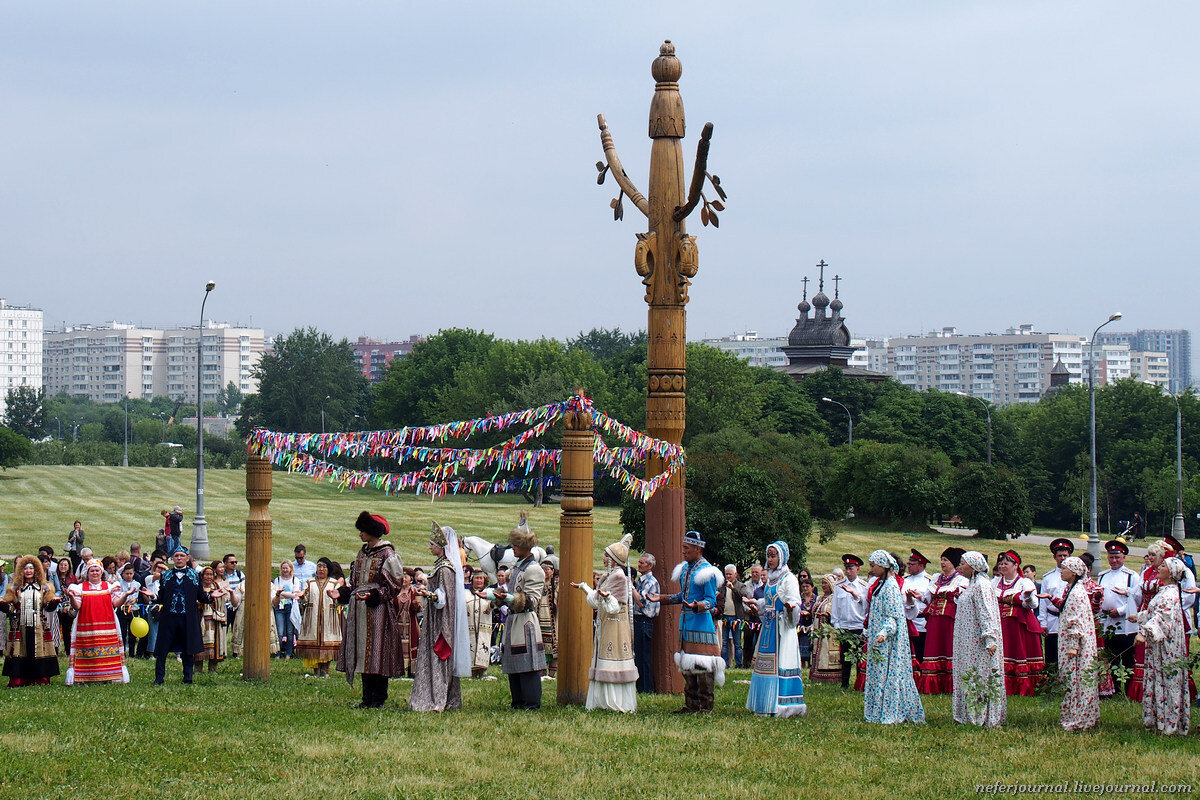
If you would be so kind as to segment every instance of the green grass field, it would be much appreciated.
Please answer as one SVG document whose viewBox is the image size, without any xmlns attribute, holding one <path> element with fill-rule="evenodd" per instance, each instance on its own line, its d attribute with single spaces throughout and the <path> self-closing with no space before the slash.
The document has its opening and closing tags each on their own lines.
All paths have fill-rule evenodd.
<svg viewBox="0 0 1200 800">
<path fill-rule="evenodd" d="M 198 674 L 194 686 L 180 685 L 180 666 L 172 661 L 166 687 L 153 687 L 151 663 L 134 661 L 130 685 L 14 689 L 0 692 L 0 797 L 79 798 L 203 797 L 208 798 L 499 798 L 517 795 L 541 798 L 629 797 L 634 798 L 952 798 L 973 796 L 975 783 L 1187 783 L 1200 790 L 1200 738 L 1167 739 L 1141 731 L 1139 707 L 1120 700 L 1104 702 L 1099 730 L 1073 735 L 1059 729 L 1056 698 L 1011 699 L 1007 727 L 989 732 L 952 723 L 948 697 L 924 698 L 928 725 L 887 728 L 862 721 L 862 695 L 824 686 L 807 686 L 808 717 L 784 720 L 758 719 L 745 710 L 747 671 L 732 671 L 711 715 L 680 717 L 668 713 L 681 703 L 670 696 L 639 697 L 639 712 L 634 718 L 554 704 L 555 683 L 547 681 L 541 712 L 510 712 L 506 680 L 465 682 L 463 710 L 439 715 L 408 712 L 406 701 L 412 682 L 392 681 L 389 706 L 380 712 L 354 709 L 359 693 L 341 678 L 303 679 L 297 661 L 273 661 L 271 679 L 263 685 L 238 679 L 239 661 L 231 660 L 214 676 Z"/>
<path fill-rule="evenodd" d="M 1059 728 L 1058 698 L 1011 698 L 1006 728 L 988 732 L 954 725 L 947 697 L 924 698 L 928 725 L 891 728 L 868 725 L 862 720 L 862 695 L 826 686 L 808 685 L 809 717 L 789 720 L 758 719 L 744 710 L 749 673 L 732 670 L 712 715 L 680 718 L 667 713 L 681 705 L 678 697 L 642 697 L 635 718 L 555 705 L 555 683 L 545 683 L 545 707 L 538 714 L 510 712 L 506 681 L 466 682 L 464 710 L 443 715 L 419 715 L 405 710 L 410 682 L 393 681 L 389 707 L 380 713 L 354 709 L 360 693 L 340 679 L 303 679 L 298 661 L 272 661 L 272 679 L 264 684 L 241 681 L 236 658 L 190 687 L 179 684 L 180 666 L 172 661 L 167 687 L 151 687 L 152 664 L 133 660 L 130 685 L 32 688 L 0 691 L 0 798 L 156 797 L 253 798 L 497 798 L 518 795 L 542 798 L 628 797 L 633 798 L 950 798 L 974 796 L 976 784 L 1181 783 L 1200 791 L 1200 737 L 1166 739 L 1141 731 L 1140 707 L 1121 700 L 1104 701 L 1099 730 L 1069 735 Z M 131 539 L 152 542 L 160 508 L 178 503 L 191 512 L 195 474 L 183 470 L 91 467 L 25 467 L 0 476 L 0 553 L 28 552 L 47 542 L 60 549 L 73 518 L 83 519 L 90 544 L 103 553 L 126 547 Z M 456 499 L 386 498 L 373 491 L 339 493 L 335 487 L 275 473 L 275 560 L 289 557 L 295 541 L 305 541 L 312 557 L 328 554 L 348 561 L 358 545 L 351 522 L 364 507 L 387 515 L 404 559 L 419 564 L 427 555 L 425 533 L 432 518 L 471 534 L 502 538 L 524 506 L 517 498 Z M 809 564 L 814 573 L 836 566 L 841 552 L 917 548 L 934 557 L 947 545 L 967 543 L 960 535 L 875 530 L 850 524 L 824 546 L 810 539 Z M 244 552 L 244 474 L 238 471 L 206 472 L 206 507 L 214 553 Z M 596 510 L 596 552 L 619 534 L 615 509 Z M 543 542 L 557 542 L 557 506 L 530 511 Z"/>
</svg>

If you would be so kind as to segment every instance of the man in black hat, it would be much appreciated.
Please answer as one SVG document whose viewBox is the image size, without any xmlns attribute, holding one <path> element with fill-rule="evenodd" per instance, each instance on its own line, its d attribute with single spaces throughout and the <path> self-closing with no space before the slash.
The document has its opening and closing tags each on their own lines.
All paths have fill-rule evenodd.
<svg viewBox="0 0 1200 800">
<path fill-rule="evenodd" d="M 1121 538 L 1106 542 L 1104 546 L 1109 568 L 1098 575 L 1098 581 L 1103 589 L 1103 598 L 1099 616 L 1111 667 L 1121 665 L 1127 669 L 1130 677 L 1135 663 L 1135 639 L 1140 627 L 1136 622 L 1130 622 L 1128 618 L 1137 612 L 1135 597 L 1139 581 L 1138 574 L 1124 565 L 1130 549 Z M 1126 681 L 1114 674 L 1117 689 L 1123 694 Z"/>
<path fill-rule="evenodd" d="M 1060 569 L 1062 562 L 1073 553 L 1074 545 L 1070 539 L 1059 537 L 1051 542 L 1050 547 L 1056 566 L 1043 574 L 1041 584 L 1039 615 L 1039 621 L 1046 633 L 1044 651 L 1046 664 L 1058 664 L 1058 644 L 1059 618 L 1069 586 L 1061 576 Z"/>
<path fill-rule="evenodd" d="M 841 635 L 862 637 L 866 613 L 867 583 L 857 576 L 864 561 L 854 554 L 847 553 L 842 556 L 843 568 L 846 574 L 846 580 L 838 584 L 834 589 L 831 607 L 831 624 Z M 840 650 L 841 683 L 843 690 L 851 687 L 849 682 L 851 663 L 847 658 L 847 648 L 843 646 Z"/>
</svg>

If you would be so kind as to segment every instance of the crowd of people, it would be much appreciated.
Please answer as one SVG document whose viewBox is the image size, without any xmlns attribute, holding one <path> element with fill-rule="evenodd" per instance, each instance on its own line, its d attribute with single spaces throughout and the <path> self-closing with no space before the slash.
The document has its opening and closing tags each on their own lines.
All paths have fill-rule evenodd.
<svg viewBox="0 0 1200 800">
<path fill-rule="evenodd" d="M 1121 692 L 1143 704 L 1144 725 L 1165 734 L 1187 734 L 1195 691 L 1187 660 L 1198 592 L 1193 566 L 1181 543 L 1170 537 L 1149 545 L 1141 573 L 1124 566 L 1130 549 L 1121 538 L 1105 543 L 1109 568 L 1094 576 L 1091 559 L 1063 537 L 1050 544 L 1055 566 L 1041 575 L 1013 549 L 989 557 L 951 546 L 940 555 L 938 574 L 925 571 L 931 560 L 914 548 L 907 560 L 881 549 L 863 559 L 850 553 L 817 583 L 807 569 L 791 572 L 787 543 L 771 542 L 743 581 L 735 564 L 720 570 L 705 560 L 702 534 L 690 530 L 681 542 L 684 559 L 670 574 L 676 593 L 662 593 L 651 552 L 630 563 L 631 536 L 609 545 L 592 581 L 569 583 L 594 611 L 593 649 L 586 708 L 636 712 L 638 694 L 655 691 L 649 656 L 661 606 L 681 605 L 675 661 L 685 679 L 683 714 L 709 711 L 730 666 L 752 669 L 746 708 L 765 717 L 805 715 L 804 681 L 835 683 L 864 692 L 864 718 L 884 724 L 925 721 L 921 695 L 952 693 L 954 721 L 988 727 L 1004 725 L 1009 695 L 1032 695 L 1051 685 L 1062 689 L 1062 727 L 1082 731 L 1098 724 L 1100 698 Z M 350 682 L 362 681 L 362 708 L 386 704 L 389 678 L 411 677 L 410 709 L 440 712 L 462 706 L 461 678 L 486 679 L 494 662 L 507 677 L 514 709 L 540 708 L 542 682 L 555 676 L 558 635 L 559 563 L 552 550 L 541 549 L 523 514 L 504 547 L 493 548 L 492 569 L 472 566 L 454 528 L 433 524 L 429 540 L 432 568 L 404 566 L 390 541 L 387 519 L 364 511 L 354 523 L 363 544 L 346 574 L 334 559 L 309 560 L 301 544 L 271 582 L 270 644 L 276 658 L 303 658 L 306 676 L 327 678 L 334 663 Z M 60 559 L 49 545 L 18 559 L 10 576 L 0 561 L 0 609 L 9 619 L 3 671 L 11 687 L 49 683 L 66 657 L 65 683 L 127 682 L 129 658 L 155 658 L 155 683 L 163 683 L 170 654 L 182 660 L 184 682 L 192 682 L 197 663 L 214 673 L 225 658 L 241 655 L 246 623 L 240 609 L 247 582 L 234 553 L 203 565 L 190 556 L 165 510 L 164 541 L 146 559 L 135 541 L 127 551 L 96 559 L 77 520 Z"/>
</svg>

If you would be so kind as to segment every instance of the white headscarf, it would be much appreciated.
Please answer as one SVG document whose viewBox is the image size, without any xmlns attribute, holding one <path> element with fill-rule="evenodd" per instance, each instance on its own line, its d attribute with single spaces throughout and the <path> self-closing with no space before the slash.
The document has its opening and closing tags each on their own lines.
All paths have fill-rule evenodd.
<svg viewBox="0 0 1200 800">
<path fill-rule="evenodd" d="M 472 655 L 470 647 L 464 584 L 465 579 L 462 561 L 462 556 L 456 531 L 448 526 L 440 526 L 446 538 L 445 555 L 453 570 L 455 586 L 454 595 L 455 637 L 453 644 L 454 674 L 459 677 L 469 677 L 471 673 Z"/>
<path fill-rule="evenodd" d="M 1183 561 L 1175 556 L 1164 559 L 1163 564 L 1168 567 L 1172 578 L 1176 583 L 1180 582 L 1183 578 L 1186 567 Z"/>
</svg>

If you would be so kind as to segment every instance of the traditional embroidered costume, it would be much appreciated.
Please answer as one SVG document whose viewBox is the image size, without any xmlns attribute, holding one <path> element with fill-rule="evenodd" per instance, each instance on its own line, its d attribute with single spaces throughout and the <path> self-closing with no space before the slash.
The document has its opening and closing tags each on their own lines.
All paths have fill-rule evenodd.
<svg viewBox="0 0 1200 800">
<path fill-rule="evenodd" d="M 1078 578 L 1069 587 L 1059 618 L 1059 673 L 1062 679 L 1065 694 L 1062 703 L 1062 727 L 1067 730 L 1084 730 L 1095 726 L 1099 720 L 1099 694 L 1097 677 L 1089 671 L 1097 657 L 1095 618 L 1084 580 L 1089 571 L 1080 558 L 1072 556 L 1064 560 L 1060 568 L 1075 574 Z"/>
<path fill-rule="evenodd" d="M 1178 666 L 1178 661 L 1185 656 L 1187 643 L 1178 582 L 1184 575 L 1184 565 L 1180 559 L 1172 557 L 1164 560 L 1177 584 L 1160 588 L 1146 610 L 1137 614 L 1145 644 L 1143 707 L 1143 725 L 1166 735 L 1187 735 L 1190 725 L 1190 699 L 1186 671 Z"/>
<path fill-rule="evenodd" d="M 819 683 L 839 683 L 841 679 L 841 663 L 840 643 L 831 622 L 831 615 L 833 595 L 832 588 L 838 577 L 831 573 L 822 579 L 822 592 L 827 586 L 831 589 L 831 593 L 824 593 L 816 599 L 813 612 L 814 616 L 813 651 L 810 670 L 810 680 Z"/>
<path fill-rule="evenodd" d="M 518 560 L 510 570 L 507 590 L 503 598 L 496 598 L 495 590 L 489 589 L 486 596 L 496 604 L 507 606 L 508 610 L 501 639 L 501 665 L 503 673 L 509 676 L 512 708 L 517 709 L 539 709 L 541 704 L 541 686 L 540 675 L 547 667 L 537 611 L 545 586 L 545 574 L 532 551 L 536 544 L 536 537 L 522 516 L 522 522 L 509 533 L 510 546 L 531 552 Z"/>
<path fill-rule="evenodd" d="M 9 678 L 9 688 L 50 683 L 50 678 L 59 674 L 59 665 L 51 632 L 45 623 L 45 611 L 56 609 L 60 601 L 55 595 L 53 585 L 46 581 L 45 572 L 40 560 L 32 556 L 26 556 L 17 561 L 15 574 L 10 580 L 2 598 L 3 611 L 8 615 L 7 637 L 3 675 Z M 34 571 L 33 580 L 29 581 L 23 577 L 26 564 L 32 564 Z"/>
<path fill-rule="evenodd" d="M 885 571 L 878 579 L 879 586 L 873 594 L 869 610 L 866 637 L 867 670 L 864 693 L 864 718 L 869 722 L 892 724 L 907 722 L 924 723 L 925 715 L 913 677 L 910 646 L 900 589 L 893 577 L 899 567 L 886 550 L 876 550 L 867 558 L 871 564 L 884 567 Z"/>
<path fill-rule="evenodd" d="M 922 599 L 926 607 L 921 613 L 927 623 L 923 657 L 920 663 L 917 681 L 919 691 L 924 694 L 941 694 L 953 692 L 953 638 L 957 596 L 968 587 L 966 579 L 956 572 L 946 573 L 944 564 L 943 571 L 932 580 Z M 964 550 L 956 547 L 946 549 L 941 555 L 953 568 L 957 567 Z"/>
<path fill-rule="evenodd" d="M 183 668 L 183 683 L 192 683 L 194 673 L 195 655 L 202 652 L 204 648 L 200 616 L 200 606 L 211 604 L 211 599 L 201 586 L 199 574 L 189 567 L 173 566 L 164 573 L 160 581 L 157 603 L 160 610 L 159 627 L 156 642 L 155 684 L 162 684 L 165 678 L 166 659 L 169 653 L 176 652 L 181 653 Z M 175 553 L 187 553 L 186 548 L 180 546 Z"/>
<path fill-rule="evenodd" d="M 492 614 L 491 604 L 485 599 L 472 592 L 466 596 L 466 608 L 467 622 L 472 658 L 472 676 L 477 678 L 486 675 L 491 660 Z M 484 574 L 481 570 L 478 574 Z"/>
<path fill-rule="evenodd" d="M 439 526 L 435 523 L 430 541 L 435 553 L 440 550 L 428 579 L 426 602 L 414 672 L 414 682 L 409 702 L 413 711 L 440 711 L 462 707 L 461 678 L 471 675 L 471 652 L 467 625 L 463 570 L 458 538 L 453 528 Z"/>
<path fill-rule="evenodd" d="M 723 573 L 704 559 L 702 555 L 695 560 L 682 562 L 673 569 L 672 579 L 680 585 L 680 592 L 661 599 L 664 604 L 684 604 L 679 623 L 679 648 L 673 657 L 685 680 L 685 706 L 679 712 L 688 713 L 713 710 L 715 687 L 724 685 L 725 664 L 720 651 L 720 643 L 712 615 L 719 590 L 724 581 Z M 706 545 L 698 532 L 690 531 L 684 535 L 683 543 L 702 549 Z"/>
<path fill-rule="evenodd" d="M 353 684 L 355 675 L 362 675 L 363 697 L 360 708 L 382 708 L 388 699 L 388 678 L 403 676 L 405 662 L 401 649 L 396 608 L 394 600 L 401 588 L 403 577 L 403 566 L 391 543 L 383 539 L 389 532 L 389 525 L 384 517 L 363 511 L 356 520 L 355 526 L 367 539 L 354 560 L 348 585 L 340 590 L 340 600 L 348 606 L 344 617 L 343 639 L 338 657 L 337 669 L 344 672 L 349 683 Z"/>
<path fill-rule="evenodd" d="M 760 715 L 785 717 L 805 715 L 807 709 L 804 697 L 801 657 L 797 633 L 801 602 L 798 580 L 788 567 L 789 547 L 784 541 L 776 541 L 767 547 L 766 554 L 769 562 L 773 551 L 778 560 L 778 567 L 767 570 L 763 599 L 745 601 L 757 604 L 761 626 L 752 663 L 752 674 L 746 708 Z"/>
<path fill-rule="evenodd" d="M 1036 587 L 1031 579 L 1020 575 L 1010 580 L 997 576 L 994 580 L 994 588 L 998 599 L 1003 645 L 1003 660 L 1006 695 L 1034 696 L 1044 676 L 1045 663 L 1042 648 L 1042 628 L 1035 613 L 1038 603 Z M 1020 556 L 1013 550 L 1000 554 L 997 558 L 1011 560 L 1019 569 L 1021 562 Z"/>
<path fill-rule="evenodd" d="M 323 558 L 317 564 L 325 563 L 327 572 L 325 579 L 313 578 L 307 582 L 300 600 L 303 612 L 296 652 L 303 660 L 305 667 L 313 670 L 319 676 L 328 676 L 329 666 L 338 656 L 342 639 L 342 623 L 336 598 L 340 583 L 345 582 L 330 575 L 329 566 L 333 563 Z"/>
<path fill-rule="evenodd" d="M 592 660 L 589 672 L 589 685 L 586 701 L 586 710 L 605 709 L 628 713 L 636 712 L 637 703 L 636 685 L 638 676 L 633 653 L 631 605 L 632 588 L 628 572 L 628 558 L 632 537 L 627 533 L 620 541 L 608 546 L 604 551 L 613 564 L 594 589 L 583 583 L 578 587 L 585 592 L 587 604 L 596 610 Z"/>
<path fill-rule="evenodd" d="M 69 587 L 68 591 L 78 612 L 73 628 L 65 684 L 88 683 L 127 683 L 129 679 L 120 627 L 115 608 L 124 598 L 119 584 L 111 584 L 103 580 L 93 581 L 94 570 L 101 567 L 100 562 L 93 560 L 86 565 L 84 580 Z"/>
<path fill-rule="evenodd" d="M 1006 701 L 1001 614 L 994 589 L 988 578 L 988 564 L 980 552 L 970 550 L 960 559 L 974 571 L 966 590 L 958 596 L 954 630 L 953 663 L 954 690 L 953 715 L 956 722 L 996 728 L 1004 724 L 1006 717 Z"/>
</svg>

